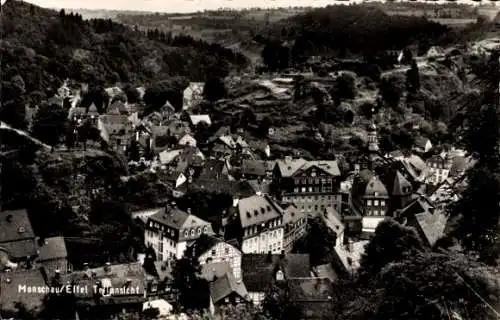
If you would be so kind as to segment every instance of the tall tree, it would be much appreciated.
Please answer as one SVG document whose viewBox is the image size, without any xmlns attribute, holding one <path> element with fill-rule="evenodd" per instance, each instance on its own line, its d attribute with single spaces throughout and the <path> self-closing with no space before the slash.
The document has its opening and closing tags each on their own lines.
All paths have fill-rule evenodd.
<svg viewBox="0 0 500 320">
<path fill-rule="evenodd" d="M 178 291 L 179 299 L 179 304 L 185 309 L 205 309 L 208 305 L 208 282 L 200 277 L 201 267 L 197 258 L 193 253 L 192 247 L 188 247 L 185 252 L 183 257 L 181 259 L 177 260 L 172 271 L 173 279 L 173 288 Z"/>
<path fill-rule="evenodd" d="M 499 254 L 500 239 L 499 235 L 500 203 L 500 153 L 499 143 L 500 137 L 500 122 L 498 106 L 498 86 L 500 79 L 499 58 L 498 51 L 491 56 L 487 71 L 483 76 L 485 87 L 483 98 L 483 106 L 470 115 L 468 126 L 464 138 L 467 150 L 478 162 L 467 173 L 468 187 L 464 192 L 461 199 L 451 207 L 452 214 L 461 218 L 457 228 L 453 233 L 467 250 L 477 252 L 483 261 L 493 264 L 497 261 Z"/>
<path fill-rule="evenodd" d="M 59 105 L 47 105 L 42 105 L 36 114 L 33 125 L 32 132 L 33 136 L 52 146 L 57 146 L 64 136 L 67 130 L 66 124 L 67 122 L 67 112 Z"/>
<path fill-rule="evenodd" d="M 204 98 L 209 101 L 212 102 L 225 98 L 227 94 L 227 90 L 225 84 L 224 85 L 224 80 L 219 77 L 210 77 L 206 82 L 204 87 L 203 94 Z"/>
</svg>

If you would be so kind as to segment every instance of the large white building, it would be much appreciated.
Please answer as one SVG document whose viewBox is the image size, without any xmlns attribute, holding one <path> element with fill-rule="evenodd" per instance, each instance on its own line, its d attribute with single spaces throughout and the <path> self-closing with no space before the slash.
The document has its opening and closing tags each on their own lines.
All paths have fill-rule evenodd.
<svg viewBox="0 0 500 320">
<path fill-rule="evenodd" d="M 189 213 L 183 211 L 175 207 L 168 207 L 158 210 L 158 212 L 148 217 L 145 232 L 145 240 L 146 246 L 152 246 L 155 251 L 157 256 L 157 260 L 161 261 L 175 258 L 180 259 L 183 255 L 188 243 L 199 238 L 202 234 L 213 235 L 213 230 L 211 224 Z"/>
<path fill-rule="evenodd" d="M 269 197 L 265 195 L 257 195 L 239 200 L 235 207 L 237 220 L 237 226 L 239 230 L 241 241 L 242 253 L 280 253 L 284 248 L 284 239 L 283 212 L 282 208 Z"/>
</svg>

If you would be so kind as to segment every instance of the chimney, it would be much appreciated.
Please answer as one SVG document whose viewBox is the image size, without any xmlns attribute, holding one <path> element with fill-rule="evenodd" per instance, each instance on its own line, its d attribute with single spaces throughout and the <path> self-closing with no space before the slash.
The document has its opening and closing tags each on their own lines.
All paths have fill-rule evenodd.
<svg viewBox="0 0 500 320">
<path fill-rule="evenodd" d="M 104 271 L 106 272 L 110 272 L 111 270 L 110 264 L 111 263 L 107 262 L 104 267 Z"/>
<path fill-rule="evenodd" d="M 187 210 L 186 210 L 188 214 L 191 214 L 192 213 L 191 208 L 187 208 Z"/>
</svg>

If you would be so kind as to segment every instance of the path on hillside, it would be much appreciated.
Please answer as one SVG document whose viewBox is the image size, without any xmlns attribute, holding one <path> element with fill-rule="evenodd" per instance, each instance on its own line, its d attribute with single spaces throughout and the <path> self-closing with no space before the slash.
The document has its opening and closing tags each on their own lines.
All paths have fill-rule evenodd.
<svg viewBox="0 0 500 320">
<path fill-rule="evenodd" d="M 24 137 L 32 142 L 36 145 L 48 151 L 52 150 L 52 147 L 35 138 L 31 136 L 25 131 L 18 129 L 12 127 L 6 123 L 0 121 L 0 130 L 3 130 L 12 132 L 20 136 Z"/>
</svg>

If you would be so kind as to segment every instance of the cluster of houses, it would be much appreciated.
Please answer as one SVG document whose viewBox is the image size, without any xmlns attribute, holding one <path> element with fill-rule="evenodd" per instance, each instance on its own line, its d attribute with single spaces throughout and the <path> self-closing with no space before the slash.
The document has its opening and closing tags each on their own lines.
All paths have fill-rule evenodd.
<svg viewBox="0 0 500 320">
<path fill-rule="evenodd" d="M 414 150 L 381 154 L 378 147 L 377 127 L 371 123 L 365 156 L 351 166 L 351 170 L 341 170 L 336 160 L 310 160 L 288 156 L 272 160 L 270 145 L 247 142 L 244 135 L 221 126 L 201 149 L 192 133 L 200 122 L 211 125 L 210 115 L 190 115 L 183 120 L 168 102 L 159 110 L 141 119 L 133 105 L 115 99 L 101 115 L 94 104 L 84 110 L 72 105 L 68 114 L 69 119 L 91 121 L 110 144 L 118 150 L 126 150 L 135 140 L 143 153 L 149 148 L 155 150 L 155 156 L 148 159 L 144 155 L 129 164 L 156 172 L 168 188 L 170 201 L 165 206 L 133 212 L 132 217 L 143 225 L 147 253 L 139 254 L 136 262 L 117 265 L 106 264 L 92 269 L 86 264 L 74 268 L 71 257 L 78 254 L 67 245 L 70 240 L 61 237 L 42 239 L 35 237 L 26 210 L 0 212 L 0 265 L 4 270 L 0 275 L 0 310 L 15 310 L 16 302 L 22 302 L 29 309 L 41 308 L 44 293 L 24 295 L 17 289 L 28 281 L 34 286 L 43 286 L 54 279 L 88 289 L 89 294 L 76 295 L 83 310 L 135 310 L 158 304 L 168 313 L 175 298 L 171 287 L 172 267 L 190 249 L 203 268 L 199 275 L 209 282 L 210 302 L 207 307 L 213 314 L 222 305 L 261 304 L 271 283 L 280 283 L 288 288 L 289 300 L 298 305 L 305 319 L 319 319 L 329 310 L 335 282 L 343 276 L 356 271 L 365 245 L 374 234 L 378 224 L 389 217 L 415 228 L 428 246 L 433 246 L 444 233 L 448 219 L 444 209 L 447 202 L 456 200 L 465 184 L 464 173 L 473 163 L 463 152 L 454 149 L 432 154 L 432 144 L 426 139 L 418 142 Z M 307 234 L 310 219 L 320 219 L 336 237 L 336 242 L 331 244 L 336 257 L 329 265 L 311 265 L 309 254 L 294 253 L 294 245 Z M 206 221 L 192 213 L 190 209 L 183 210 L 177 206 L 176 199 L 195 191 L 222 193 L 232 196 L 234 202 L 212 221 Z M 184 110 L 190 110 L 201 98 L 203 84 L 194 83 L 184 91 Z M 100 288 L 125 288 L 109 296 L 92 291 L 96 282 Z M 154 259 L 153 267 L 145 262 Z"/>
</svg>

